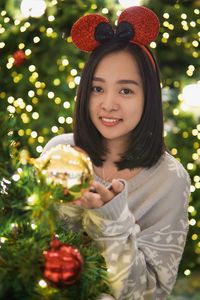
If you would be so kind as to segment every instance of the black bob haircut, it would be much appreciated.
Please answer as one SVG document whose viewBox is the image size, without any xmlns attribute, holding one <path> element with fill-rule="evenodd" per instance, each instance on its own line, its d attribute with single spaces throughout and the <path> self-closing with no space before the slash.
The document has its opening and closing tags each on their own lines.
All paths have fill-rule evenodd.
<svg viewBox="0 0 200 300">
<path fill-rule="evenodd" d="M 96 67 L 103 57 L 110 53 L 126 50 L 137 60 L 143 85 L 144 93 L 144 107 L 142 116 L 137 126 L 132 130 L 127 151 L 121 155 L 120 161 L 115 162 L 118 169 L 121 170 L 127 168 L 132 169 L 138 167 L 144 167 L 149 168 L 155 164 L 164 152 L 165 148 L 163 136 L 163 117 L 161 91 L 159 73 L 156 61 L 155 62 L 155 66 L 144 50 L 138 45 L 129 43 L 123 44 L 121 42 L 113 41 L 100 46 L 92 52 L 83 70 L 79 87 L 77 93 L 74 115 L 74 136 L 75 144 L 85 150 L 90 157 L 93 163 L 97 166 L 102 166 L 107 151 L 105 143 L 103 138 L 92 122 L 89 113 L 89 102 L 93 78 Z"/>
</svg>

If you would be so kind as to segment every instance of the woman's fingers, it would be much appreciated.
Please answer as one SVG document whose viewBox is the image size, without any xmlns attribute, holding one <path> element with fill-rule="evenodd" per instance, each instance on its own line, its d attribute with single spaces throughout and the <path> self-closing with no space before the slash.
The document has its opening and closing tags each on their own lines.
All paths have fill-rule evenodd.
<svg viewBox="0 0 200 300">
<path fill-rule="evenodd" d="M 84 192 L 82 196 L 82 197 L 77 200 L 76 200 L 72 203 L 79 206 L 81 206 L 88 209 L 91 208 L 98 208 L 102 206 L 103 206 L 104 203 L 103 202 L 100 195 L 96 193 L 90 192 Z"/>
<path fill-rule="evenodd" d="M 124 185 L 122 181 L 115 179 L 113 179 L 112 182 L 112 189 L 115 194 L 117 194 L 121 192 L 122 192 L 122 191 L 124 187 Z"/>
<path fill-rule="evenodd" d="M 91 208 L 98 208 L 102 206 L 106 203 L 113 199 L 116 195 L 122 191 L 124 187 L 124 184 L 120 181 L 116 179 L 112 179 L 112 184 L 109 189 L 107 188 L 103 185 L 98 182 L 94 181 L 91 186 L 90 191 L 83 191 L 82 193 L 82 197 L 72 202 L 76 205 L 78 205 L 88 209 Z"/>
</svg>

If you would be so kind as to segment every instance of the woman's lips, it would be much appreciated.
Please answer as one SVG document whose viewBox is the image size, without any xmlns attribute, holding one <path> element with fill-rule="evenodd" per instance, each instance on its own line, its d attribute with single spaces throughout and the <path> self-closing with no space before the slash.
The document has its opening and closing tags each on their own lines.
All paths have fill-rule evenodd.
<svg viewBox="0 0 200 300">
<path fill-rule="evenodd" d="M 100 117 L 100 119 L 104 126 L 112 127 L 118 125 L 122 120 L 123 119 L 115 118 L 110 118 L 104 117 Z"/>
</svg>

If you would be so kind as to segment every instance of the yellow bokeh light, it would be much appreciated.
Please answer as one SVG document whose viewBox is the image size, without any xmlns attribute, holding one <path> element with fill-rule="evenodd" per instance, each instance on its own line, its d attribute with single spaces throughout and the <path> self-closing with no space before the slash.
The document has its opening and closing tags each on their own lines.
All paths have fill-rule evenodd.
<svg viewBox="0 0 200 300">
<path fill-rule="evenodd" d="M 14 106 L 9 105 L 8 107 L 7 105 L 7 110 L 9 113 L 14 114 L 16 110 Z"/>
<path fill-rule="evenodd" d="M 42 153 L 43 149 L 43 147 L 42 146 L 38 146 L 37 145 L 36 150 L 38 153 Z"/>
<path fill-rule="evenodd" d="M 32 115 L 32 117 L 35 121 L 36 120 L 39 118 L 39 113 L 38 112 L 34 112 Z"/>
<path fill-rule="evenodd" d="M 22 113 L 21 116 L 21 118 L 24 124 L 26 124 L 30 122 L 29 116 L 25 113 Z"/>
<path fill-rule="evenodd" d="M 19 129 L 18 132 L 19 137 L 20 136 L 24 136 L 25 133 L 23 129 Z"/>
<path fill-rule="evenodd" d="M 67 60 L 66 58 L 62 60 L 62 65 L 65 66 L 69 65 L 69 63 L 68 58 Z"/>
<path fill-rule="evenodd" d="M 54 92 L 50 91 L 50 93 L 49 91 L 47 95 L 49 99 L 53 99 L 55 96 Z"/>
<path fill-rule="evenodd" d="M 53 33 L 53 29 L 50 27 L 46 29 L 46 33 L 48 37 L 49 36 Z"/>
<path fill-rule="evenodd" d="M 55 104 L 59 105 L 61 102 L 61 98 L 60 97 L 56 97 L 54 101 L 55 103 Z"/>
<path fill-rule="evenodd" d="M 84 62 L 80 62 L 78 65 L 80 69 L 83 69 L 85 64 Z"/>
<path fill-rule="evenodd" d="M 173 113 L 175 116 L 179 115 L 180 112 L 179 109 L 175 108 L 174 110 L 173 108 Z"/>
<path fill-rule="evenodd" d="M 170 38 L 169 37 L 169 33 L 165 32 L 164 34 L 163 32 L 163 37 L 166 39 Z"/>
<path fill-rule="evenodd" d="M 30 72 L 34 72 L 36 69 L 36 68 L 34 65 L 30 65 L 28 69 L 29 69 Z"/>
<path fill-rule="evenodd" d="M 186 269 L 184 272 L 185 275 L 188 276 L 192 273 L 191 272 L 189 269 Z"/>
<path fill-rule="evenodd" d="M 77 74 L 78 73 L 76 69 L 72 69 L 70 72 L 72 76 L 76 76 Z"/>
<path fill-rule="evenodd" d="M 5 17 L 4 19 L 4 23 L 9 23 L 10 22 L 10 18 L 9 17 Z"/>
<path fill-rule="evenodd" d="M 172 148 L 171 151 L 172 155 L 176 155 L 178 152 L 176 148 Z"/>
<path fill-rule="evenodd" d="M 41 143 L 45 142 L 44 141 L 44 137 L 43 136 L 39 136 L 38 138 L 38 142 Z"/>
<path fill-rule="evenodd" d="M 183 138 L 188 138 L 189 137 L 189 133 L 185 131 L 182 133 Z"/>
<path fill-rule="evenodd" d="M 8 13 L 4 10 L 1 11 L 1 16 L 3 17 Z"/>
<path fill-rule="evenodd" d="M 33 97 L 32 99 L 32 103 L 35 104 L 37 104 L 39 100 L 38 99 L 37 97 Z"/>
<path fill-rule="evenodd" d="M 191 163 L 189 163 L 188 162 L 187 167 L 188 170 L 192 170 L 194 167 L 195 166 Z"/>
<path fill-rule="evenodd" d="M 187 20 L 187 15 L 184 13 L 182 13 L 181 16 L 181 18 L 185 20 L 186 18 Z"/>
<path fill-rule="evenodd" d="M 63 103 L 63 107 L 67 109 L 70 108 L 70 104 L 71 106 L 70 102 L 66 101 Z"/>
<path fill-rule="evenodd" d="M 194 219 L 190 219 L 189 223 L 192 227 L 193 226 L 196 224 L 196 220 Z"/>
<path fill-rule="evenodd" d="M 150 45 L 151 48 L 154 49 L 155 49 L 157 45 L 156 42 L 151 42 Z"/>
<path fill-rule="evenodd" d="M 31 112 L 33 110 L 33 106 L 29 104 L 29 105 L 26 106 L 26 108 L 27 112 Z"/>
<path fill-rule="evenodd" d="M 32 131 L 31 134 L 32 139 L 33 138 L 37 138 L 38 135 L 36 131 Z"/>
<path fill-rule="evenodd" d="M 67 125 L 68 124 L 72 124 L 73 122 L 73 121 L 72 117 L 67 117 L 66 120 Z"/>
<path fill-rule="evenodd" d="M 196 182 L 198 183 L 195 183 L 195 187 L 196 189 L 200 189 L 200 182 Z"/>
<path fill-rule="evenodd" d="M 55 20 L 55 17 L 53 15 L 49 15 L 51 16 L 48 16 L 48 21 L 51 22 Z"/>
<path fill-rule="evenodd" d="M 71 80 L 68 84 L 69 88 L 71 89 L 75 88 L 75 83 L 72 81 Z"/>
<path fill-rule="evenodd" d="M 199 56 L 199 55 L 197 51 L 193 51 L 192 54 L 192 55 L 194 58 L 198 58 Z"/>
<path fill-rule="evenodd" d="M 58 131 L 58 127 L 57 126 L 53 126 L 51 129 L 51 130 L 53 133 L 57 133 Z"/>
<path fill-rule="evenodd" d="M 40 38 L 36 36 L 36 37 L 33 38 L 33 42 L 35 43 L 39 43 L 40 42 Z"/>
<path fill-rule="evenodd" d="M 95 10 L 96 8 L 97 10 L 97 5 L 96 4 L 92 4 L 91 7 L 91 9 Z"/>
<path fill-rule="evenodd" d="M 108 14 L 109 11 L 108 8 L 103 8 L 102 11 L 103 14 Z"/>
<path fill-rule="evenodd" d="M 28 96 L 31 98 L 35 96 L 35 92 L 33 90 L 29 90 L 28 92 Z"/>
<path fill-rule="evenodd" d="M 14 97 L 13 96 L 9 96 L 7 100 L 8 102 L 8 103 L 12 104 L 14 101 Z"/>
<path fill-rule="evenodd" d="M 46 288 L 47 286 L 47 284 L 45 280 L 41 279 L 38 283 L 38 285 L 42 288 Z"/>
<path fill-rule="evenodd" d="M 192 44 L 194 47 L 198 47 L 199 46 L 199 42 L 195 40 L 192 42 Z"/>
<path fill-rule="evenodd" d="M 62 116 L 61 115 L 58 119 L 58 121 L 60 124 L 64 124 L 65 122 L 65 118 Z"/>
<path fill-rule="evenodd" d="M 195 241 L 198 239 L 198 236 L 195 232 L 192 236 L 192 240 Z"/>
<path fill-rule="evenodd" d="M 55 78 L 53 81 L 53 83 L 55 86 L 59 86 L 61 82 L 59 78 Z"/>
<path fill-rule="evenodd" d="M 193 161 L 194 160 L 198 160 L 199 158 L 198 154 L 197 153 L 193 153 L 192 156 Z"/>
<path fill-rule="evenodd" d="M 25 52 L 26 56 L 27 56 L 31 55 L 32 51 L 30 49 L 26 49 Z"/>
<path fill-rule="evenodd" d="M 27 128 L 26 131 L 26 135 L 29 136 L 30 136 L 30 135 L 32 131 L 30 128 Z"/>
<path fill-rule="evenodd" d="M 163 16 L 165 19 L 169 19 L 169 13 L 164 13 Z"/>
<path fill-rule="evenodd" d="M 36 92 L 38 96 L 44 95 L 43 94 L 43 89 L 41 87 L 39 90 L 38 88 Z"/>
<path fill-rule="evenodd" d="M 198 134 L 198 130 L 197 129 L 193 129 L 192 131 L 192 135 L 195 136 L 199 135 Z"/>
<path fill-rule="evenodd" d="M 72 39 L 71 36 L 67 38 L 67 42 L 70 43 L 72 43 Z"/>
</svg>

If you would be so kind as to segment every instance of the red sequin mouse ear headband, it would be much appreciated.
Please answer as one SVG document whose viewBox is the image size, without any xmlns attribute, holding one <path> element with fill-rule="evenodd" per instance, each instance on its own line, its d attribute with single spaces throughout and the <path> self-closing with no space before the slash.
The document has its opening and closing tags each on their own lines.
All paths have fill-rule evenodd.
<svg viewBox="0 0 200 300">
<path fill-rule="evenodd" d="M 159 20 L 156 14 L 151 10 L 145 7 L 141 6 L 136 6 L 128 8 L 122 12 L 118 19 L 118 24 L 115 30 L 113 29 L 108 20 L 108 19 L 103 16 L 96 14 L 90 14 L 82 17 L 75 22 L 73 26 L 71 31 L 71 35 L 74 45 L 85 52 L 92 51 L 102 44 L 113 39 L 124 41 L 137 44 L 141 46 L 147 54 L 155 66 L 153 58 L 151 54 L 146 46 L 150 44 L 154 40 L 155 40 L 159 32 L 160 24 Z"/>
</svg>

